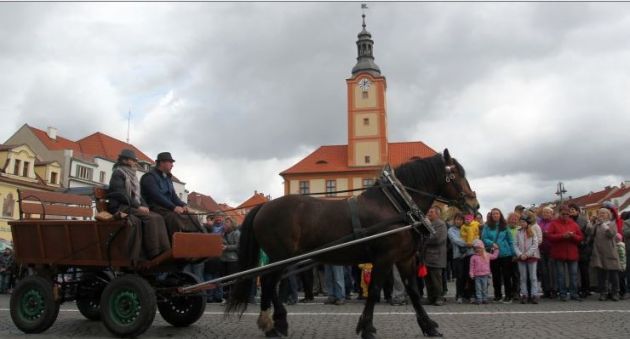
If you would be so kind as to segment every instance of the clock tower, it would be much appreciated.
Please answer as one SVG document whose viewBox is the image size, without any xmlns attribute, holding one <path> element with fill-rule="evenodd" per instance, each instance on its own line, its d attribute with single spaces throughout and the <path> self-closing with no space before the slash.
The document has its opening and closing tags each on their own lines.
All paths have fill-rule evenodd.
<svg viewBox="0 0 630 339">
<path fill-rule="evenodd" d="M 386 78 L 381 75 L 380 68 L 374 63 L 373 48 L 374 42 L 370 34 L 366 29 L 365 14 L 363 14 L 362 31 L 358 34 L 357 47 L 358 56 L 356 65 L 352 68 L 352 76 L 346 80 L 347 85 L 348 121 L 348 167 L 366 167 L 381 166 L 388 162 L 388 148 L 386 110 Z"/>
</svg>

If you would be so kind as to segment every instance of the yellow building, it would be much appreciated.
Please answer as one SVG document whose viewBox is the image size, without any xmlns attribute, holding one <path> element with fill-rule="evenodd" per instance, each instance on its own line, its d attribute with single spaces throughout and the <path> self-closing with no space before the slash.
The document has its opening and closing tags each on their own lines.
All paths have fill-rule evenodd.
<svg viewBox="0 0 630 339">
<path fill-rule="evenodd" d="M 60 188 L 61 176 L 61 166 L 57 161 L 41 162 L 31 148 L 26 145 L 0 145 L 0 237 L 8 240 L 12 239 L 11 232 L 7 221 L 19 219 L 18 189 L 41 190 L 53 191 Z"/>
<path fill-rule="evenodd" d="M 358 57 L 350 78 L 346 79 L 347 89 L 347 104 L 348 144 L 322 146 L 288 169 L 280 173 L 284 180 L 284 194 L 301 194 L 325 192 L 325 196 L 336 196 L 329 192 L 364 188 L 372 185 L 384 165 L 388 163 L 394 167 L 413 159 L 433 156 L 437 153 L 421 141 L 389 143 L 387 135 L 387 108 L 386 95 L 387 83 L 378 66 L 374 63 L 373 48 L 374 41 L 365 26 L 365 15 L 363 15 L 363 29 L 358 35 L 357 45 Z M 348 197 L 351 193 L 338 195 Z"/>
</svg>

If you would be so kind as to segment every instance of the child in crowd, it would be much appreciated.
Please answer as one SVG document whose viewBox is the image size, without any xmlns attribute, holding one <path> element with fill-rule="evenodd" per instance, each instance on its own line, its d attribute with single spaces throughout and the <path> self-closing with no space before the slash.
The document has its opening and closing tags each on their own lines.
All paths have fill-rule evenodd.
<svg viewBox="0 0 630 339">
<path fill-rule="evenodd" d="M 481 240 L 477 239 L 472 243 L 475 252 L 470 261 L 470 268 L 469 272 L 470 276 L 475 282 L 476 299 L 475 304 L 487 304 L 488 286 L 488 281 L 491 274 L 490 265 L 490 261 L 496 259 L 499 254 L 499 247 L 494 243 L 494 251 L 490 254 L 485 251 L 484 243 Z"/>
<path fill-rule="evenodd" d="M 625 299 L 625 296 L 628 292 L 629 286 L 626 285 L 625 280 L 627 263 L 626 258 L 626 251 L 627 251 L 623 237 L 621 233 L 617 233 L 616 237 L 617 241 L 616 246 L 617 244 L 617 250 L 619 257 L 620 267 L 619 274 L 620 290 L 619 288 L 620 294 L 620 299 Z"/>
<path fill-rule="evenodd" d="M 359 264 L 358 266 L 361 270 L 361 280 L 360 285 L 362 292 L 359 296 L 358 299 L 367 299 L 369 286 L 371 279 L 371 273 L 373 265 L 370 263 L 362 263 L 364 264 Z"/>
<path fill-rule="evenodd" d="M 514 248 L 517 260 L 520 277 L 520 300 L 521 304 L 525 304 L 528 300 L 528 291 L 527 287 L 528 275 L 531 288 L 531 292 L 529 295 L 529 300 L 534 304 L 538 304 L 538 294 L 537 267 L 537 263 L 540 257 L 540 253 L 538 247 L 539 242 L 538 237 L 532 226 L 535 222 L 535 218 L 524 213 L 519 220 L 520 228 L 515 237 Z"/>
<path fill-rule="evenodd" d="M 465 241 L 468 246 L 472 245 L 474 240 L 479 238 L 480 234 L 479 227 L 479 222 L 477 222 L 472 214 L 469 214 L 464 217 L 464 223 L 460 229 L 460 234 L 461 238 Z"/>
</svg>

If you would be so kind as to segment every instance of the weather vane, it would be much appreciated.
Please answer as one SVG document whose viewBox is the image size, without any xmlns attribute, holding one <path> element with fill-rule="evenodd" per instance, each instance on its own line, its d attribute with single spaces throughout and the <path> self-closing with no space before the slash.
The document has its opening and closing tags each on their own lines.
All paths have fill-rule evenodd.
<svg viewBox="0 0 630 339">
<path fill-rule="evenodd" d="M 366 25 L 365 24 L 365 13 L 368 8 L 367 3 L 362 3 L 361 6 L 362 12 L 362 16 L 363 22 L 362 26 L 365 30 Z"/>
</svg>

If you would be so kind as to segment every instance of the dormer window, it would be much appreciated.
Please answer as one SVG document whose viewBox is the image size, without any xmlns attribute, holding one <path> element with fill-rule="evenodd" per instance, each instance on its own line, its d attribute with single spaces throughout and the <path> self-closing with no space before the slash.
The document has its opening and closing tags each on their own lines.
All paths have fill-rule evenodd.
<svg viewBox="0 0 630 339">
<path fill-rule="evenodd" d="M 325 160 L 319 160 L 315 163 L 318 165 L 328 164 L 329 163 Z"/>
<path fill-rule="evenodd" d="M 14 167 L 13 174 L 19 177 L 20 171 L 21 160 L 15 159 L 14 162 Z"/>
<path fill-rule="evenodd" d="M 57 179 L 58 181 L 58 173 L 56 172 L 51 172 L 50 179 L 50 184 L 58 184 Z"/>
<path fill-rule="evenodd" d="M 24 161 L 23 166 L 22 176 L 27 177 L 29 177 L 29 172 L 30 162 Z"/>
</svg>

